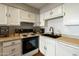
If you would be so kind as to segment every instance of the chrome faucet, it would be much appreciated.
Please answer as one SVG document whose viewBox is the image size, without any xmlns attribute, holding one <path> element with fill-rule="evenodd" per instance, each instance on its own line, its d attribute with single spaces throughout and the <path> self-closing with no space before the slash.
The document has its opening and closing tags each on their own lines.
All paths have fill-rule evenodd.
<svg viewBox="0 0 79 59">
<path fill-rule="evenodd" d="M 54 36 L 54 28 L 53 27 L 50 27 L 49 31 L 52 31 L 51 35 L 52 33 Z"/>
</svg>

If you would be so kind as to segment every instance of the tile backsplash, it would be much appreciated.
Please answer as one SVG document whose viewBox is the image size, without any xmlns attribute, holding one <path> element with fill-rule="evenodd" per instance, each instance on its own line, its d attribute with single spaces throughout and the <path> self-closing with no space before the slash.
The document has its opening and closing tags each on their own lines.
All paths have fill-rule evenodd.
<svg viewBox="0 0 79 59">
<path fill-rule="evenodd" d="M 10 34 L 14 33 L 16 28 L 20 28 L 20 26 L 9 26 L 9 34 Z"/>
</svg>

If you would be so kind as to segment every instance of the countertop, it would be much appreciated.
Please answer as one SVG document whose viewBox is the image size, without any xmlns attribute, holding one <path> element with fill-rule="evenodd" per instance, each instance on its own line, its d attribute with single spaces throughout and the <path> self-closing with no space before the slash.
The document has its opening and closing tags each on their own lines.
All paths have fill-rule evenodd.
<svg viewBox="0 0 79 59">
<path fill-rule="evenodd" d="M 20 34 L 11 35 L 8 37 L 0 37 L 0 42 L 10 41 L 11 40 L 20 40 L 25 37 L 21 36 L 24 34 L 29 34 L 28 35 L 26 38 L 35 36 L 39 36 L 41 34 L 29 35 L 31 34 L 33 33 L 28 33 L 30 34 L 26 33 L 24 33 Z M 57 38 L 55 39 L 58 41 L 64 42 L 69 44 L 78 45 L 79 45 L 79 39 L 68 37 L 64 35 L 64 36 Z"/>
<path fill-rule="evenodd" d="M 56 39 L 62 42 L 69 43 L 67 44 L 75 45 L 79 46 L 79 39 L 69 37 L 65 36 L 63 36 L 59 38 Z"/>
<path fill-rule="evenodd" d="M 16 34 L 14 35 L 12 34 L 7 37 L 0 37 L 0 42 L 2 42 L 14 40 L 21 40 L 23 38 L 33 37 L 34 36 L 38 36 L 38 34 L 33 35 L 29 35 L 32 34 L 30 32 L 29 34 L 28 36 L 24 37 L 21 35 L 26 34 L 28 34 L 29 33 L 23 33 L 21 34 Z"/>
<path fill-rule="evenodd" d="M 19 34 L 11 35 L 13 34 L 9 35 L 8 37 L 0 37 L 0 42 L 3 42 L 12 40 L 16 40 L 21 39 L 21 38 Z"/>
<path fill-rule="evenodd" d="M 62 35 L 62 36 L 58 38 L 54 38 L 55 40 L 61 42 L 62 42 L 73 45 L 79 46 L 79 39 L 70 37 L 71 36 L 66 35 Z M 45 37 L 53 38 L 48 36 Z M 44 35 L 43 34 L 43 36 L 44 36 Z"/>
</svg>

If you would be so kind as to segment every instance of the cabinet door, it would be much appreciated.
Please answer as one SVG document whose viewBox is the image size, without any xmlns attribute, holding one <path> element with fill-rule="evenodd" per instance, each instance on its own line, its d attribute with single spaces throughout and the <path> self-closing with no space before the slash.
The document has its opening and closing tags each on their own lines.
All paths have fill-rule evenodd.
<svg viewBox="0 0 79 59">
<path fill-rule="evenodd" d="M 0 46 L 0 57 L 2 54 L 2 48 Z"/>
<path fill-rule="evenodd" d="M 2 43 L 0 41 L 0 56 L 2 56 Z"/>
<path fill-rule="evenodd" d="M 79 56 L 79 49 L 76 49 L 69 46 L 66 46 L 64 43 L 56 42 L 56 56 Z"/>
<path fill-rule="evenodd" d="M 20 10 L 20 16 L 21 20 L 19 21 L 26 21 L 26 23 L 29 19 L 29 17 L 30 17 L 28 12 L 23 10 Z"/>
<path fill-rule="evenodd" d="M 61 16 L 63 16 L 63 5 L 59 6 L 50 10 L 46 12 L 45 13 L 45 19 L 49 19 Z"/>
<path fill-rule="evenodd" d="M 19 14 L 19 9 L 12 7 L 7 7 L 7 11 L 8 15 L 7 19 L 8 25 L 20 25 Z"/>
<path fill-rule="evenodd" d="M 16 44 L 16 45 L 5 47 L 3 47 L 3 55 L 6 56 L 13 56 L 14 55 L 18 56 L 22 54 L 22 51 L 21 44 Z"/>
<path fill-rule="evenodd" d="M 56 17 L 63 16 L 63 5 L 57 7 L 53 9 L 52 10 L 52 14 L 51 14 L 53 18 Z"/>
<path fill-rule="evenodd" d="M 35 22 L 35 18 L 36 18 L 35 14 L 27 11 L 21 10 L 20 11 L 20 15 L 21 21 L 29 22 L 33 22 L 34 23 Z"/>
<path fill-rule="evenodd" d="M 28 22 L 32 22 L 35 23 L 35 18 L 36 18 L 34 13 L 30 12 L 28 14 L 28 18 L 29 16 Z"/>
<path fill-rule="evenodd" d="M 40 26 L 45 26 L 45 13 L 41 13 L 40 16 Z"/>
<path fill-rule="evenodd" d="M 47 40 L 46 44 L 47 48 L 46 55 L 49 56 L 55 56 L 55 39 L 51 38 L 47 38 Z"/>
<path fill-rule="evenodd" d="M 69 50 L 68 52 L 66 49 L 66 47 L 61 44 L 57 42 L 56 43 L 56 56 L 70 56 Z"/>
<path fill-rule="evenodd" d="M 7 24 L 7 6 L 0 4 L 0 24 L 5 25 Z"/>
<path fill-rule="evenodd" d="M 78 8 L 79 4 L 74 3 L 70 4 L 72 3 L 67 3 L 63 5 L 63 10 L 65 14 L 63 20 L 64 18 L 64 25 L 79 25 L 79 6 Z"/>
<path fill-rule="evenodd" d="M 46 55 L 46 41 L 44 37 L 45 36 L 40 36 L 39 43 L 39 48 L 41 53 L 45 55 Z"/>
<path fill-rule="evenodd" d="M 50 19 L 52 15 L 52 11 L 50 10 L 46 12 L 45 13 L 44 17 L 45 19 L 46 20 Z"/>
<path fill-rule="evenodd" d="M 35 20 L 34 26 L 40 26 L 40 15 L 39 14 L 35 14 L 35 18 L 34 22 Z"/>
<path fill-rule="evenodd" d="M 41 36 L 40 40 L 40 44 L 39 48 L 42 53 L 47 56 L 55 56 L 55 40 L 52 39 L 54 38 L 44 37 L 46 36 Z"/>
</svg>

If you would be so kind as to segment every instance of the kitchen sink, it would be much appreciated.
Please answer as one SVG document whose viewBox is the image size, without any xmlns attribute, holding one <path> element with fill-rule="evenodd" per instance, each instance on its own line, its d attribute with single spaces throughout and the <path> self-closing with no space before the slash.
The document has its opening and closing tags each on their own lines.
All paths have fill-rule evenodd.
<svg viewBox="0 0 79 59">
<path fill-rule="evenodd" d="M 61 35 L 57 35 L 49 34 L 43 34 L 43 36 L 52 37 L 53 38 L 57 38 L 61 37 Z"/>
</svg>

